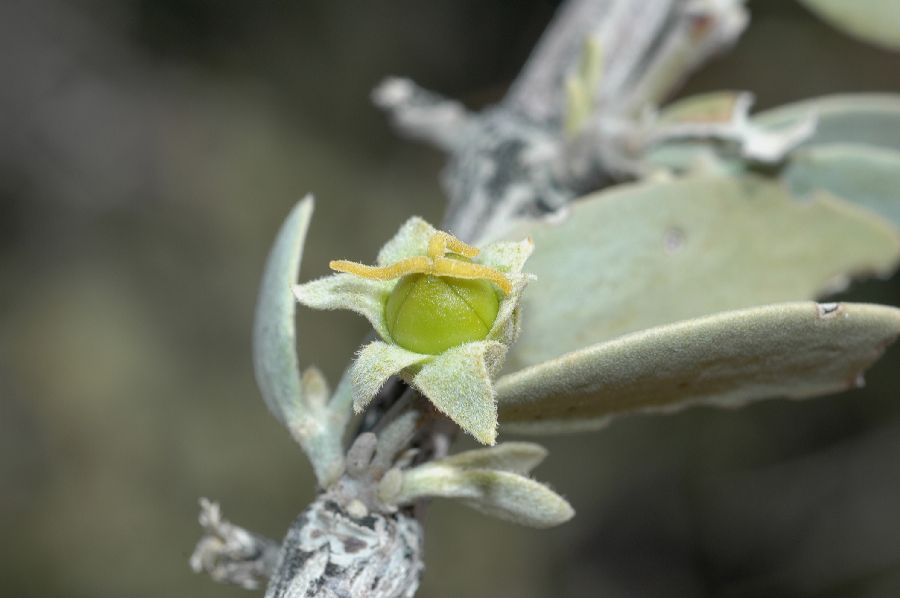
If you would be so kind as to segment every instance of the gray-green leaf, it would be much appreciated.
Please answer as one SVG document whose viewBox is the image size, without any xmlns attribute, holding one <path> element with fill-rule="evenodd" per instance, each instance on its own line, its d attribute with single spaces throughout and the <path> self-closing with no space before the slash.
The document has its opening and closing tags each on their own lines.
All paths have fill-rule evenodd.
<svg viewBox="0 0 900 598">
<path fill-rule="evenodd" d="M 781 185 L 765 178 L 706 176 L 617 187 L 577 201 L 563 222 L 531 222 L 512 232 L 510 238 L 532 237 L 536 246 L 527 268 L 538 277 L 523 296 L 523 333 L 509 352 L 506 371 L 512 371 L 626 334 L 655 326 L 728 310 L 779 302 L 813 298 L 826 290 L 840 289 L 850 275 L 886 274 L 892 272 L 900 255 L 900 240 L 894 229 L 875 215 L 836 198 L 819 196 L 799 202 Z"/>
<path fill-rule="evenodd" d="M 813 114 L 817 119 L 816 132 L 803 144 L 810 145 L 829 143 L 855 143 L 872 145 L 900 150 L 900 94 L 843 94 L 815 98 L 786 105 L 760 113 L 754 118 L 754 122 L 766 127 L 775 129 L 789 126 Z"/>
<path fill-rule="evenodd" d="M 813 132 L 801 140 L 798 146 L 812 146 L 837 143 L 868 145 L 890 149 L 900 150 L 900 96 L 893 94 L 843 94 L 810 99 L 786 105 L 757 114 L 751 121 L 751 125 L 759 128 L 759 134 L 783 134 L 789 139 L 812 118 L 815 124 Z M 721 147 L 719 142 L 691 140 L 676 139 L 652 145 L 641 159 L 651 170 L 660 168 L 674 172 L 715 171 L 736 174 L 746 171 L 747 165 L 734 151 Z M 682 99 L 664 108 L 660 114 L 659 125 L 663 128 L 677 124 L 724 123 L 740 94 L 732 92 L 715 92 Z"/>
<path fill-rule="evenodd" d="M 253 356 L 256 379 L 262 395 L 271 412 L 287 427 L 309 457 L 320 485 L 325 486 L 338 475 L 343 466 L 341 439 L 347 415 L 334 412 L 326 403 L 327 385 L 317 370 L 309 370 L 301 384 L 294 323 L 295 303 L 292 288 L 298 277 L 303 248 L 314 205 L 313 196 L 307 196 L 293 208 L 278 233 L 266 263 L 256 307 L 253 335 Z M 349 412 L 349 407 L 340 401 L 340 410 Z"/>
<path fill-rule="evenodd" d="M 570 432 L 600 428 L 613 416 L 630 413 L 674 411 L 696 403 L 733 407 L 764 398 L 807 398 L 859 386 L 864 372 L 900 334 L 900 308 L 862 304 L 822 304 L 799 302 L 735 311 L 651 329 L 579 351 L 499 379 L 496 384 L 502 429 L 506 432 L 539 433 Z"/>
<path fill-rule="evenodd" d="M 489 469 L 507 471 L 522 474 L 527 474 L 544 460 L 547 455 L 547 449 L 537 444 L 529 442 L 505 442 L 492 447 L 482 448 L 465 451 L 434 461 L 432 463 L 464 469 Z"/>
<path fill-rule="evenodd" d="M 900 1 L 896 0 L 799 0 L 808 8 L 834 27 L 858 39 L 890 49 L 900 50 Z"/>
<path fill-rule="evenodd" d="M 291 289 L 298 276 L 302 252 L 315 201 L 308 195 L 292 209 L 278 233 L 266 263 L 256 307 L 253 336 L 253 355 L 256 378 L 262 395 L 271 412 L 283 423 L 296 416 L 298 411 L 302 410 L 302 395 L 295 332 L 295 300 Z"/>
<path fill-rule="evenodd" d="M 884 217 L 900 230 L 900 151 L 864 145 L 850 144 L 825 144 L 801 148 L 794 153 L 781 175 L 795 195 L 802 197 L 814 195 L 816 191 L 822 190 L 851 201 Z"/>
<path fill-rule="evenodd" d="M 506 471 L 461 468 L 433 463 L 429 463 L 404 472 L 401 493 L 393 500 L 397 504 L 409 504 L 423 498 L 440 497 L 461 499 L 467 505 L 486 514 L 526 526 L 542 528 L 554 526 L 565 522 L 575 514 L 567 501 L 543 484 L 518 474 Z"/>
</svg>

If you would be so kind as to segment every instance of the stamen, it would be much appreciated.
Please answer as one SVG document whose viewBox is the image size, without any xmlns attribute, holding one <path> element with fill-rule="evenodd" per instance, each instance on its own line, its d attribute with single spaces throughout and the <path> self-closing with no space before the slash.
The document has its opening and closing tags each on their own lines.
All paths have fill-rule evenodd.
<svg viewBox="0 0 900 598">
<path fill-rule="evenodd" d="M 476 256 L 480 253 L 479 249 L 463 242 L 448 233 L 441 231 L 437 231 L 432 237 L 429 242 L 427 253 L 429 257 L 434 258 L 443 257 L 448 251 L 466 257 L 471 258 Z"/>
<path fill-rule="evenodd" d="M 443 257 L 434 259 L 433 274 L 437 276 L 445 276 L 464 279 L 486 279 L 496 284 L 505 294 L 509 294 L 512 290 L 512 286 L 508 278 L 498 271 L 490 267 L 479 264 L 475 264 Z"/>
<path fill-rule="evenodd" d="M 353 274 L 365 278 L 379 280 L 389 280 L 413 273 L 430 273 L 432 266 L 432 260 L 424 255 L 408 258 L 387 266 L 379 267 L 370 266 L 351 261 L 339 260 L 331 261 L 328 266 L 335 271 Z"/>
<path fill-rule="evenodd" d="M 484 279 L 494 282 L 506 295 L 511 292 L 512 286 L 508 278 L 498 271 L 487 266 L 444 257 L 448 251 L 469 258 L 477 256 L 480 250 L 463 242 L 447 233 L 438 230 L 429 241 L 427 255 L 408 258 L 386 266 L 377 267 L 344 260 L 334 260 L 329 263 L 329 267 L 335 271 L 353 274 L 364 278 L 376 280 L 388 280 L 401 277 L 408 274 L 418 273 L 473 280 Z"/>
</svg>

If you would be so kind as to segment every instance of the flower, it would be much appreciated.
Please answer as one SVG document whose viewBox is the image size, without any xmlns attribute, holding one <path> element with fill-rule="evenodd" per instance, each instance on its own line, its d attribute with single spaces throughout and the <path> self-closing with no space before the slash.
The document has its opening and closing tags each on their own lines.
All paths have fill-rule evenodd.
<svg viewBox="0 0 900 598">
<path fill-rule="evenodd" d="M 362 411 L 390 377 L 396 374 L 430 400 L 436 408 L 485 445 L 496 441 L 497 410 L 492 380 L 502 366 L 507 350 L 519 334 L 521 293 L 532 277 L 521 270 L 533 249 L 531 240 L 492 243 L 480 250 L 469 246 L 415 217 L 407 221 L 379 253 L 375 268 L 340 260 L 330 265 L 340 273 L 296 286 L 293 293 L 300 303 L 316 309 L 351 309 L 367 318 L 382 340 L 369 343 L 361 349 L 350 371 L 356 412 Z"/>
</svg>

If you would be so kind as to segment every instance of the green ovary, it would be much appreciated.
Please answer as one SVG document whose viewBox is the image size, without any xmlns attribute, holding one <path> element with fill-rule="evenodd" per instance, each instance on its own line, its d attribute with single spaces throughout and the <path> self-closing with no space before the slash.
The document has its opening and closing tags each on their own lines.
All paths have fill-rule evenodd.
<svg viewBox="0 0 900 598">
<path fill-rule="evenodd" d="M 491 283 L 485 280 L 470 280 L 421 274 L 410 274 L 401 278 L 387 299 L 385 306 L 385 316 L 388 329 L 395 343 L 408 350 L 425 354 L 439 354 L 460 344 L 485 339 L 498 313 L 500 301 Z"/>
</svg>

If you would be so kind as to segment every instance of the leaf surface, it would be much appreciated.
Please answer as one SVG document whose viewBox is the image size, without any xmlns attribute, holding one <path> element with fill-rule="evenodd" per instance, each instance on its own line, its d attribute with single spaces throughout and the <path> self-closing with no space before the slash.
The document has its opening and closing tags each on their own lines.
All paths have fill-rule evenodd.
<svg viewBox="0 0 900 598">
<path fill-rule="evenodd" d="M 307 196 L 292 209 L 278 233 L 266 262 L 255 312 L 252 347 L 255 376 L 262 395 L 271 412 L 285 425 L 302 447 L 313 467 L 320 486 L 327 487 L 340 473 L 343 467 L 342 435 L 350 413 L 346 383 L 341 383 L 329 404 L 327 384 L 317 369 L 311 368 L 300 378 L 295 321 L 295 300 L 292 289 L 298 277 L 303 248 L 314 205 L 313 196 Z"/>
<path fill-rule="evenodd" d="M 294 318 L 296 303 L 291 289 L 297 280 L 306 235 L 312 214 L 314 203 L 311 196 L 307 196 L 292 209 L 278 233 L 266 263 L 258 297 L 255 314 L 252 346 L 256 379 L 262 395 L 271 412 L 283 423 L 296 416 L 298 410 L 302 410 L 302 397 Z"/>
<path fill-rule="evenodd" d="M 451 466 L 463 469 L 491 469 L 526 474 L 543 461 L 547 454 L 547 450 L 538 444 L 527 442 L 506 442 L 491 447 L 469 450 L 458 453 L 432 462 L 438 464 Z"/>
<path fill-rule="evenodd" d="M 900 229 L 900 151 L 864 145 L 844 144 L 826 144 L 802 148 L 794 153 L 781 176 L 794 194 L 800 197 L 811 197 L 818 191 L 825 191 L 859 205 L 880 215 Z"/>
<path fill-rule="evenodd" d="M 704 177 L 621 186 L 577 201 L 562 222 L 530 222 L 511 232 L 510 238 L 532 237 L 536 247 L 526 269 L 538 277 L 523 295 L 522 335 L 509 352 L 507 372 L 537 363 L 632 332 L 713 313 L 757 305 L 816 298 L 821 293 L 842 288 L 850 276 L 890 274 L 900 256 L 900 238 L 887 221 L 838 198 L 819 196 L 798 202 L 781 184 L 758 177 Z"/>
<path fill-rule="evenodd" d="M 503 432 L 540 433 L 570 432 L 600 428 L 614 416 L 632 413 L 669 412 L 697 404 L 737 407 L 756 400 L 780 397 L 800 399 L 836 392 L 859 385 L 863 373 L 900 334 L 900 308 L 863 304 L 822 304 L 802 302 L 781 304 L 724 313 L 647 330 L 579 351 L 501 378 L 496 383 L 501 424 Z"/>
<path fill-rule="evenodd" d="M 558 525 L 570 519 L 575 513 L 567 501 L 543 484 L 513 472 L 484 469 L 472 469 L 429 463 L 404 472 L 401 493 L 395 500 L 398 504 L 411 503 L 421 498 L 440 497 L 461 499 L 467 505 L 486 514 L 526 526 L 543 528 Z"/>
<path fill-rule="evenodd" d="M 803 145 L 812 145 L 830 143 L 859 143 L 900 150 L 900 94 L 841 94 L 816 98 L 789 104 L 759 113 L 753 120 L 759 124 L 772 128 L 785 127 L 813 113 L 818 120 L 815 132 Z"/>
</svg>

